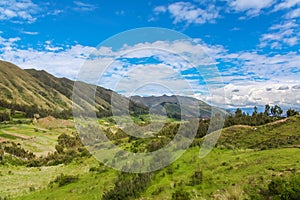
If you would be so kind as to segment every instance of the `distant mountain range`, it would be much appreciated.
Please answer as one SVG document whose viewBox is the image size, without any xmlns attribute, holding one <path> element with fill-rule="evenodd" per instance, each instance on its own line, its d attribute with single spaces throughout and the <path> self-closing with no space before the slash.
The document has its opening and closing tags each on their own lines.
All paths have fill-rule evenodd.
<svg viewBox="0 0 300 200">
<path fill-rule="evenodd" d="M 18 108 L 27 107 L 33 107 L 39 110 L 46 110 L 57 113 L 67 111 L 71 111 L 72 107 L 72 98 L 74 81 L 66 78 L 58 78 L 50 74 L 43 70 L 27 69 L 24 70 L 13 64 L 4 61 L 0 61 L 0 107 L 6 107 L 17 106 Z M 194 98 L 181 96 L 166 96 L 166 95 L 155 97 L 154 96 L 146 97 L 135 96 L 128 98 L 108 89 L 98 86 L 92 85 L 85 83 L 81 83 L 82 90 L 85 91 L 96 87 L 95 99 L 92 103 L 87 101 L 86 103 L 94 107 L 97 113 L 98 117 L 110 116 L 112 112 L 111 105 L 111 97 L 114 96 L 114 107 L 121 115 L 124 111 L 124 103 L 129 104 L 130 112 L 132 114 L 140 114 L 153 113 L 161 115 L 167 114 L 169 117 L 180 118 L 180 114 L 184 117 L 210 117 L 211 110 L 211 106 L 201 101 Z"/>
<path fill-rule="evenodd" d="M 212 107 L 204 102 L 194 98 L 182 96 L 174 95 L 170 96 L 164 95 L 162 96 L 152 96 L 146 97 L 136 96 L 132 96 L 130 99 L 135 102 L 142 105 L 146 106 L 150 108 L 150 112 L 161 115 L 166 115 L 169 117 L 176 118 L 185 117 L 183 118 L 188 118 L 197 116 L 198 117 L 209 118 L 211 114 L 211 109 Z"/>
</svg>

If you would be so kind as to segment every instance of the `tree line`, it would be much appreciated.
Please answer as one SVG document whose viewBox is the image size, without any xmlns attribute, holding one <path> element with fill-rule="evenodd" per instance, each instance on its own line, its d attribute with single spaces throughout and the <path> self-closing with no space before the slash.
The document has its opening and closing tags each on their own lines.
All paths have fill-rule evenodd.
<svg viewBox="0 0 300 200">
<path fill-rule="evenodd" d="M 11 103 L 7 101 L 3 100 L 0 100 L 0 108 L 5 108 L 10 110 L 10 113 L 6 112 L 0 112 L 0 123 L 2 117 L 3 119 L 2 121 L 9 121 L 8 118 L 9 118 L 14 115 L 16 111 L 21 111 L 25 113 L 25 117 L 28 118 L 33 118 L 34 114 L 38 114 L 42 117 L 51 116 L 53 116 L 57 118 L 61 118 L 66 119 L 72 116 L 72 111 L 71 109 L 67 109 L 62 111 L 58 111 L 41 108 L 40 108 L 36 105 L 21 105 L 17 103 Z"/>
<path fill-rule="evenodd" d="M 277 105 L 271 106 L 267 103 L 263 112 L 258 112 L 258 110 L 256 106 L 254 108 L 252 115 L 248 115 L 250 114 L 244 112 L 239 108 L 238 107 L 234 114 L 231 114 L 226 118 L 225 123 L 225 127 L 231 126 L 234 125 L 245 125 L 256 126 L 261 125 L 275 121 L 282 118 L 283 110 L 280 106 Z M 296 115 L 300 114 L 299 113 L 293 109 L 290 108 L 286 113 L 286 116 L 289 117 Z"/>
<path fill-rule="evenodd" d="M 244 112 L 239 108 L 237 108 L 235 112 L 230 114 L 225 117 L 224 126 L 225 127 L 227 127 L 235 125 L 242 125 L 257 126 L 265 124 L 276 121 L 277 120 L 282 118 L 283 110 L 280 106 L 277 105 L 271 106 L 267 103 L 263 112 L 258 112 L 258 110 L 256 106 L 253 108 L 253 112 L 250 116 L 249 114 Z M 213 117 L 217 119 L 216 120 L 208 119 L 204 119 L 199 121 L 199 125 L 196 137 L 201 138 L 210 133 L 221 128 L 219 123 L 215 124 L 212 122 L 216 122 L 220 116 L 215 116 Z M 295 111 L 295 110 L 290 108 L 286 112 L 286 116 L 289 117 L 296 115 L 299 115 L 299 112 Z"/>
</svg>

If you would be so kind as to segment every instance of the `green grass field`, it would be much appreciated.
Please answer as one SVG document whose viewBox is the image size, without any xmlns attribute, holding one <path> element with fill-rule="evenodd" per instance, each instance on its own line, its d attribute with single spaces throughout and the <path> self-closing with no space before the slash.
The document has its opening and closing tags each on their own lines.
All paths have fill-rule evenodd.
<svg viewBox="0 0 300 200">
<path fill-rule="evenodd" d="M 268 184 L 273 176 L 287 176 L 293 173 L 300 173 L 300 149 L 296 148 L 274 149 L 270 150 L 258 151 L 244 150 L 238 151 L 215 149 L 206 157 L 202 160 L 198 157 L 199 153 L 199 148 L 191 148 L 178 160 L 170 166 L 158 172 L 148 188 L 142 195 L 142 199 L 168 199 L 176 189 L 180 188 L 192 194 L 193 199 L 210 199 L 233 189 L 238 190 L 245 193 L 249 187 L 259 185 L 264 186 Z M 6 196 L 14 197 L 21 196 L 15 199 L 55 199 L 59 200 L 68 199 L 100 199 L 105 188 L 110 188 L 118 172 L 111 169 L 101 173 L 93 173 L 89 172 L 90 167 L 98 165 L 95 160 L 89 159 L 82 163 L 73 163 L 69 165 L 63 165 L 52 167 L 31 168 L 21 167 L 14 168 L 8 167 L 2 168 L 2 175 L 0 181 L 6 183 L 0 192 Z M 60 187 L 56 186 L 49 188 L 48 184 L 56 178 L 55 177 L 62 173 L 67 174 L 79 175 L 79 181 Z M 203 171 L 203 180 L 199 185 L 189 186 L 189 182 L 191 182 L 193 174 L 197 170 Z M 33 187 L 35 191 L 31 191 Z M 14 183 L 19 182 L 19 184 Z"/>
<path fill-rule="evenodd" d="M 242 126 L 235 126 L 224 129 L 217 146 L 202 160 L 199 156 L 199 147 L 192 147 L 185 152 L 182 157 L 169 166 L 156 172 L 147 188 L 141 192 L 139 199 L 171 199 L 175 191 L 183 191 L 189 193 L 189 199 L 252 199 L 251 195 L 267 188 L 268 184 L 276 177 L 286 178 L 300 174 L 300 117 L 296 116 L 291 118 L 266 125 L 254 127 Z M 52 166 L 33 167 L 5 165 L 0 165 L 0 180 L 1 184 L 0 191 L 0 199 L 5 197 L 11 199 L 27 200 L 38 199 L 101 199 L 104 192 L 113 188 L 115 182 L 119 176 L 119 172 L 102 165 L 92 157 L 88 158 L 76 159 L 69 164 L 63 164 Z M 48 152 L 54 151 L 54 147 L 57 143 L 57 137 L 64 132 L 70 133 L 76 130 L 69 126 L 57 127 L 28 124 L 24 125 L 1 125 L 0 134 L 1 138 L 19 143 L 26 149 L 42 155 Z M 62 174 L 78 176 L 78 180 L 67 185 L 49 184 Z M 202 179 L 195 183 L 193 177 L 196 172 L 201 172 Z M 114 124 L 102 119 L 99 124 L 108 126 L 114 129 Z M 93 167 L 101 170 L 90 171 Z"/>
</svg>

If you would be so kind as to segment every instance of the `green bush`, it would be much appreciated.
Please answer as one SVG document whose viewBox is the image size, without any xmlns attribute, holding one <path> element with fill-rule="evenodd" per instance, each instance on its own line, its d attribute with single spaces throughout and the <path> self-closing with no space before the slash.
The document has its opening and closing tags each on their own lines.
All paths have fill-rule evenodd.
<svg viewBox="0 0 300 200">
<path fill-rule="evenodd" d="M 61 187 L 68 184 L 76 182 L 79 180 L 78 176 L 70 175 L 66 175 L 62 174 L 58 176 L 57 176 L 55 180 L 49 184 L 52 185 L 55 183 L 58 183 L 58 186 Z"/>
<path fill-rule="evenodd" d="M 285 199 L 294 200 L 299 200 L 300 198 L 300 175 L 298 175 L 288 179 L 278 178 L 275 179 L 271 181 L 271 182 L 268 186 L 268 191 L 270 196 L 276 199 L 280 199 L 285 200 Z"/>
<path fill-rule="evenodd" d="M 191 178 L 191 184 L 192 186 L 201 184 L 203 180 L 203 173 L 200 169 L 200 171 L 195 171 L 192 177 Z"/>
<path fill-rule="evenodd" d="M 295 174 L 288 178 L 280 177 L 278 177 L 274 178 L 268 185 L 266 189 L 260 189 L 261 192 L 258 194 L 252 194 L 256 191 L 249 191 L 247 192 L 249 196 L 250 196 L 252 200 L 255 196 L 255 199 L 264 199 L 293 200 L 299 200 L 300 198 L 300 175 L 295 175 Z"/>
<path fill-rule="evenodd" d="M 175 191 L 172 195 L 172 200 L 187 200 L 191 199 L 191 197 L 189 193 L 181 188 L 181 189 Z"/>
</svg>

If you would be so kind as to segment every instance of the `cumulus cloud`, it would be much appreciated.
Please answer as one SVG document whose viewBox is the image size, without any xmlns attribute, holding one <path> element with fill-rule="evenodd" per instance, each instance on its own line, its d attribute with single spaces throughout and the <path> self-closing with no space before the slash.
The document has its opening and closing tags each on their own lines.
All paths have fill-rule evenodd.
<svg viewBox="0 0 300 200">
<path fill-rule="evenodd" d="M 298 18 L 300 17 L 300 7 L 299 9 L 300 4 L 300 0 L 286 0 L 282 1 L 274 6 L 273 12 L 279 11 L 283 10 L 288 12 L 285 14 L 285 18 L 289 19 L 293 19 Z"/>
<path fill-rule="evenodd" d="M 222 61 L 229 64 L 234 67 L 225 70 L 222 74 L 229 75 L 234 74 L 233 78 L 236 78 L 239 72 L 242 76 L 243 80 L 247 79 L 260 80 L 271 80 L 279 82 L 289 80 L 297 80 L 299 75 L 296 73 L 299 69 L 300 55 L 294 52 L 290 52 L 286 54 L 278 54 L 272 55 L 264 54 L 260 54 L 257 52 L 241 52 L 232 54 L 228 53 L 217 55 Z"/>
<path fill-rule="evenodd" d="M 173 20 L 173 24 L 184 23 L 187 25 L 192 24 L 196 24 L 215 23 L 217 18 L 222 18 L 222 11 L 228 13 L 235 13 L 244 14 L 239 19 L 248 19 L 263 14 L 261 13 L 269 14 L 273 12 L 286 11 L 284 17 L 288 19 L 294 19 L 300 17 L 300 0 L 236 0 L 218 1 L 214 0 L 208 1 L 199 1 L 195 0 L 193 3 L 181 1 L 165 5 L 156 6 L 153 10 L 153 13 L 157 16 L 160 14 L 168 13 Z M 150 21 L 158 19 L 156 17 L 151 17 Z"/>
<path fill-rule="evenodd" d="M 40 9 L 37 4 L 34 3 L 30 0 L 21 1 L 17 0 L 2 0 L 0 3 L 0 20 L 11 20 L 14 22 L 23 22 L 32 23 L 36 21 L 36 15 L 40 10 Z"/>
<path fill-rule="evenodd" d="M 299 18 L 300 16 L 300 8 L 299 8 L 292 10 L 286 14 L 286 18 L 290 19 Z"/>
<path fill-rule="evenodd" d="M 154 8 L 154 13 L 157 14 L 168 12 L 173 20 L 174 18 L 173 23 L 176 24 L 181 23 L 185 23 L 188 25 L 193 23 L 197 24 L 214 23 L 216 19 L 220 17 L 219 13 L 220 9 L 213 4 L 207 4 L 202 8 L 198 5 L 193 4 L 189 2 L 176 2 L 166 6 L 159 6 Z"/>
<path fill-rule="evenodd" d="M 30 68 L 43 69 L 51 73 L 61 77 L 63 76 L 71 78 L 75 78 L 81 66 L 85 61 L 88 57 L 91 52 L 95 50 L 95 48 L 78 45 L 70 46 L 72 47 L 62 49 L 62 47 L 55 46 L 50 43 L 44 45 L 44 50 L 36 50 L 31 48 L 27 49 L 19 49 L 17 43 L 21 38 L 10 38 L 6 39 L 0 36 L 0 59 L 6 61 L 11 62 L 23 68 Z"/>
<path fill-rule="evenodd" d="M 259 0 L 231 0 L 228 2 L 231 8 L 238 12 L 246 12 L 246 14 L 249 18 L 250 17 L 256 16 L 260 14 L 262 10 L 270 7 L 277 1 L 275 0 L 263 0 L 265 1 Z"/>
<path fill-rule="evenodd" d="M 296 20 L 290 20 L 286 21 L 282 22 L 284 23 L 276 24 L 274 25 L 269 28 L 270 33 L 263 34 L 261 38 L 260 39 L 260 47 L 265 48 L 263 47 L 269 46 L 273 49 L 278 49 L 282 48 L 283 45 L 292 46 L 293 46 L 299 43 L 298 42 L 300 36 L 299 32 L 300 30 L 299 25 Z"/>
<path fill-rule="evenodd" d="M 300 1 L 298 0 L 285 0 L 279 3 L 280 4 L 275 5 L 274 11 L 282 10 L 287 9 L 293 8 L 294 6 L 299 5 L 300 5 Z"/>
<path fill-rule="evenodd" d="M 9 51 L 15 47 L 16 47 L 16 44 L 15 43 L 20 40 L 22 40 L 18 37 L 10 38 L 4 38 L 0 36 L 0 48 L 4 50 L 5 51 Z"/>
<path fill-rule="evenodd" d="M 256 82 L 250 82 L 246 85 L 242 85 L 230 84 L 226 85 L 223 89 L 216 89 L 215 94 L 222 96 L 223 94 L 223 90 L 225 90 L 225 104 L 221 101 L 214 103 L 220 105 L 225 105 L 228 107 L 238 107 L 236 106 L 243 107 L 263 106 L 266 104 L 270 104 L 272 105 L 280 103 L 280 105 L 288 107 L 300 107 L 300 103 L 298 100 L 300 97 L 300 93 L 296 93 L 290 89 L 281 90 L 277 90 L 278 88 L 285 87 L 289 87 L 290 88 L 293 83 L 284 83 L 287 85 L 281 85 L 281 83 L 275 83 L 272 81 L 262 82 L 264 83 Z M 239 92 L 234 92 L 233 88 L 238 88 Z M 203 99 L 208 100 L 211 98 L 207 96 Z"/>
</svg>

